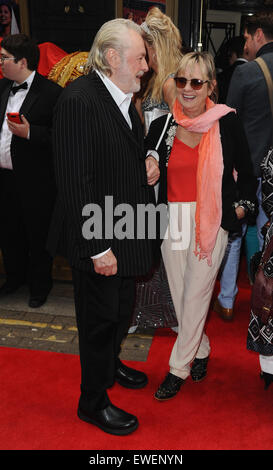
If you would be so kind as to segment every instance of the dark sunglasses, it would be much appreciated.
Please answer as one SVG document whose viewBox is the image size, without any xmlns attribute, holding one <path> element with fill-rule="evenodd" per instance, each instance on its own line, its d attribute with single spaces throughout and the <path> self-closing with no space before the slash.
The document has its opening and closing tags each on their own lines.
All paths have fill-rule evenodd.
<svg viewBox="0 0 273 470">
<path fill-rule="evenodd" d="M 188 81 L 189 83 L 190 81 L 191 88 L 195 90 L 200 90 L 205 83 L 209 82 L 208 80 L 204 81 L 200 79 L 196 79 L 194 78 L 189 80 L 184 77 L 174 77 L 174 79 L 176 83 L 177 88 L 184 89 Z"/>
</svg>

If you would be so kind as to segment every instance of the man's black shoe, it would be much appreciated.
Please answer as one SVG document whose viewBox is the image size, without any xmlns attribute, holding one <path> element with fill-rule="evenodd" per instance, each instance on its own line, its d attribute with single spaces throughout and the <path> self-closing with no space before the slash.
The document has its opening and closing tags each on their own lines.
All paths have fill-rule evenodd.
<svg viewBox="0 0 273 470">
<path fill-rule="evenodd" d="M 136 370 L 128 367 L 125 365 L 120 361 L 118 363 L 118 368 L 117 368 L 115 377 L 117 382 L 122 386 L 126 388 L 137 389 L 139 389 L 145 387 L 148 382 L 148 379 L 145 373 Z"/>
<path fill-rule="evenodd" d="M 79 406 L 78 411 L 78 417 L 82 420 L 86 422 L 94 425 L 98 427 L 105 432 L 116 435 L 126 435 L 131 433 L 137 429 L 138 425 L 138 421 L 136 417 L 110 404 L 104 409 L 95 411 L 91 413 L 84 412 Z"/>
<path fill-rule="evenodd" d="M 38 308 L 42 306 L 46 301 L 47 300 L 47 296 L 45 297 L 30 297 L 29 302 L 29 307 L 34 308 Z"/>
<path fill-rule="evenodd" d="M 21 284 L 13 284 L 6 282 L 1 286 L 0 291 L 0 297 L 4 297 L 4 296 L 12 294 L 16 292 L 21 286 Z"/>
</svg>

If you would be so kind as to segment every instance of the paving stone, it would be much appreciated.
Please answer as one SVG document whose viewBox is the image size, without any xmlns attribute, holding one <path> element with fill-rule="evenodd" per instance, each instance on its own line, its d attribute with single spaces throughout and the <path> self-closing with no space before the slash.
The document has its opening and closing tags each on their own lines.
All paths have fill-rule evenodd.
<svg viewBox="0 0 273 470">
<path fill-rule="evenodd" d="M 11 332 L 12 328 L 8 326 L 0 326 L 0 338 L 3 337 L 5 337 Z"/>
<path fill-rule="evenodd" d="M 45 314 L 37 312 L 34 313 L 30 312 L 25 312 L 23 316 L 23 319 L 27 321 L 34 322 L 32 323 L 38 322 L 42 322 L 42 323 L 46 322 L 47 324 L 52 323 L 56 320 L 58 322 L 56 315 Z"/>
<path fill-rule="evenodd" d="M 42 336 L 42 331 L 40 331 L 36 329 L 28 327 L 22 327 L 18 328 L 13 328 L 11 332 L 10 333 L 10 337 L 17 338 L 30 338 Z"/>
<path fill-rule="evenodd" d="M 16 294 L 0 300 L 0 346 L 7 347 L 12 347 L 72 354 L 79 354 L 78 335 L 75 313 L 73 294 L 73 287 L 71 282 L 59 282 L 54 282 L 54 286 L 46 303 L 40 309 L 32 309 L 28 307 L 28 292 L 25 287 L 21 288 Z M 134 333 L 128 335 L 122 345 L 121 360 L 146 361 L 153 337 L 153 330 L 149 330 L 141 331 L 137 329 Z"/>
<path fill-rule="evenodd" d="M 23 311 L 15 311 L 7 309 L 2 309 L 0 305 L 0 318 L 5 319 L 19 319 L 19 320 L 24 318 L 25 312 Z"/>
</svg>

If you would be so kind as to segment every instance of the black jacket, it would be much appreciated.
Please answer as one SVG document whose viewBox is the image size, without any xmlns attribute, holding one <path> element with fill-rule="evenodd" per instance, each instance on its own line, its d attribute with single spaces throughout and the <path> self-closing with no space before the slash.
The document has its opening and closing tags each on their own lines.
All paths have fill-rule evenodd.
<svg viewBox="0 0 273 470">
<path fill-rule="evenodd" d="M 231 112 L 220 119 L 220 130 L 223 153 L 224 167 L 222 186 L 222 220 L 221 224 L 222 228 L 228 231 L 241 231 L 242 220 L 238 221 L 233 203 L 240 201 L 246 203 L 248 207 L 248 218 L 251 222 L 255 222 L 256 206 L 256 197 L 257 181 L 254 176 L 248 146 L 242 125 L 235 113 Z M 167 203 L 167 172 L 166 161 L 168 157 L 168 149 L 166 144 L 166 140 L 170 127 L 176 125 L 172 117 L 171 118 L 160 144 L 158 151 L 160 158 L 160 183 L 158 199 L 158 203 Z M 165 125 L 166 119 L 165 115 L 152 122 L 145 143 L 146 150 L 154 150 Z M 238 173 L 237 184 L 234 179 L 233 172 L 234 167 Z"/>
<path fill-rule="evenodd" d="M 261 162 L 266 155 L 272 143 L 272 135 L 273 119 L 270 104 L 268 89 L 264 75 L 260 67 L 256 61 L 252 60 L 236 68 L 232 76 L 226 101 L 227 105 L 237 110 L 237 113 L 243 124 L 249 147 L 253 164 L 254 172 L 257 177 L 261 176 L 261 171 L 260 166 Z M 273 40 L 260 48 L 256 57 L 262 57 L 266 63 L 273 79 Z"/>
<path fill-rule="evenodd" d="M 218 102 L 219 103 L 226 103 L 227 96 L 230 83 L 233 74 L 235 70 L 238 66 L 242 65 L 247 62 L 242 58 L 238 58 L 233 64 L 223 71 L 217 76 L 217 82 L 219 91 Z"/>
<path fill-rule="evenodd" d="M 65 89 L 57 105 L 53 135 L 55 171 L 58 191 L 58 197 L 48 243 L 51 254 L 58 252 L 67 256 L 71 266 L 90 273 L 93 269 L 91 257 L 111 248 L 117 259 L 119 276 L 145 275 L 153 265 L 153 241 L 146 239 L 136 239 L 136 220 L 130 220 L 131 226 L 125 228 L 134 230 L 134 237 L 121 239 L 114 232 L 106 234 L 105 222 L 111 222 L 112 213 L 106 215 L 105 196 L 112 198 L 114 210 L 120 204 L 130 205 L 136 217 L 138 204 L 147 204 L 154 201 L 154 189 L 148 186 L 146 172 L 143 131 L 140 119 L 132 103 L 129 110 L 133 128 L 131 130 L 111 95 L 97 74 L 93 72 L 76 80 Z M 100 223 L 99 213 L 101 209 L 102 235 L 91 239 L 84 237 L 82 232 L 83 226 L 89 217 L 82 214 L 83 209 L 89 204 L 97 204 L 98 210 L 95 223 Z M 113 218 L 113 229 L 120 218 L 121 214 Z M 91 210 L 90 217 L 94 216 Z"/>
<path fill-rule="evenodd" d="M 13 135 L 11 142 L 11 155 L 13 170 L 17 188 L 21 198 L 21 206 L 24 207 L 24 214 L 29 228 L 35 226 L 35 234 L 40 226 L 41 234 L 47 233 L 48 227 L 54 204 L 56 195 L 56 187 L 54 177 L 52 153 L 51 131 L 54 107 L 63 89 L 58 85 L 45 78 L 36 72 L 34 79 L 19 111 L 24 115 L 30 124 L 30 138 L 26 139 Z M 5 114 L 10 91 L 13 81 L 4 78 L 0 80 L 0 129 L 6 117 Z M 0 200 L 0 204 L 5 204 L 5 201 Z"/>
</svg>

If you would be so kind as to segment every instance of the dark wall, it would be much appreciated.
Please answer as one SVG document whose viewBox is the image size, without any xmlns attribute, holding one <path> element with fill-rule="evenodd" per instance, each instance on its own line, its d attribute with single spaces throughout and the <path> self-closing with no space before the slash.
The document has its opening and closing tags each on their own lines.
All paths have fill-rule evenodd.
<svg viewBox="0 0 273 470">
<path fill-rule="evenodd" d="M 184 45 L 189 47 L 191 44 L 192 21 L 192 13 L 191 0 L 184 0 L 179 2 L 178 21 L 178 26 L 180 30 L 182 37 L 183 43 Z"/>
<path fill-rule="evenodd" d="M 178 21 L 178 25 L 181 32 L 184 46 L 194 49 L 196 49 L 198 45 L 199 40 L 200 20 L 201 4 L 201 0 L 184 0 L 179 2 Z M 203 10 L 205 10 L 206 2 L 205 0 L 203 3 Z"/>
<path fill-rule="evenodd" d="M 31 36 L 40 43 L 49 41 L 54 43 L 69 53 L 79 50 L 84 51 L 89 51 L 95 35 L 98 30 L 103 23 L 115 17 L 115 1 L 103 0 L 96 1 L 92 0 L 44 0 L 40 1 L 34 0 L 28 0 L 29 8 L 30 28 Z"/>
<path fill-rule="evenodd" d="M 210 9 L 220 9 L 237 11 L 246 12 L 253 12 L 261 10 L 271 9 L 272 11 L 273 4 L 272 0 L 209 0 L 209 5 Z"/>
</svg>

